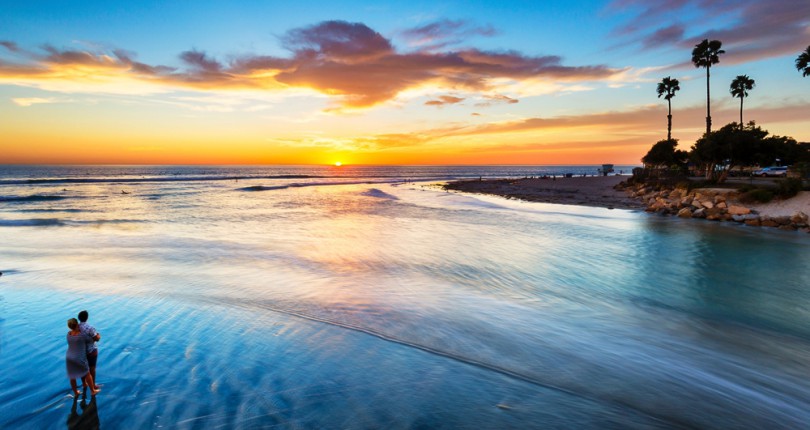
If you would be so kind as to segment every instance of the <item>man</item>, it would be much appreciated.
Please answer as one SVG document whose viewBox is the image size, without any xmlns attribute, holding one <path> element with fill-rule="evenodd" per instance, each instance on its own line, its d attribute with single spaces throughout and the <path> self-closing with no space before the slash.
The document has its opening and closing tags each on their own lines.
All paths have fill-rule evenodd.
<svg viewBox="0 0 810 430">
<path fill-rule="evenodd" d="M 79 326 L 80 331 L 93 339 L 94 341 L 87 344 L 87 349 L 86 353 L 89 366 L 89 370 L 94 382 L 96 377 L 96 366 L 98 354 L 98 350 L 94 342 L 100 341 L 101 335 L 95 328 L 87 323 L 88 315 L 88 311 L 84 310 L 78 314 Z M 95 387 L 91 387 L 92 390 L 98 390 L 98 385 L 94 383 Z"/>
</svg>

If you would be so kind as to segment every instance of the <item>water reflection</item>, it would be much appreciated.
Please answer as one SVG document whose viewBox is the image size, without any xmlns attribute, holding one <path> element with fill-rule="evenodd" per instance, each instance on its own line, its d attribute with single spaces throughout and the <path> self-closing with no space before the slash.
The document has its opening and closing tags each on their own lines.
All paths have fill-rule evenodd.
<svg viewBox="0 0 810 430">
<path fill-rule="evenodd" d="M 86 396 L 81 396 L 81 402 L 79 405 L 79 396 L 75 396 L 73 402 L 69 416 L 67 420 L 67 426 L 68 430 L 96 430 L 100 428 L 100 422 L 98 414 L 97 401 L 96 396 L 92 396 L 90 401 L 88 404 Z M 81 414 L 78 410 L 78 406 L 81 406 Z"/>
</svg>

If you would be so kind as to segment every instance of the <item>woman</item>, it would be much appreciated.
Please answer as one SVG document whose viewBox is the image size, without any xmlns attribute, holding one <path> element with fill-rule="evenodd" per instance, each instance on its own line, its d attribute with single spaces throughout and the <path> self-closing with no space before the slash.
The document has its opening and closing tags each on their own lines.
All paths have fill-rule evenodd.
<svg viewBox="0 0 810 430">
<path fill-rule="evenodd" d="M 77 397 L 80 393 L 77 387 L 76 379 L 81 378 L 85 387 L 91 387 L 91 395 L 95 396 L 100 390 L 96 388 L 93 379 L 89 372 L 89 366 L 86 354 L 86 344 L 94 340 L 79 330 L 79 323 L 74 317 L 68 320 L 67 324 L 71 331 L 67 335 L 68 349 L 66 355 L 66 363 L 67 373 L 70 380 L 71 388 Z"/>
</svg>

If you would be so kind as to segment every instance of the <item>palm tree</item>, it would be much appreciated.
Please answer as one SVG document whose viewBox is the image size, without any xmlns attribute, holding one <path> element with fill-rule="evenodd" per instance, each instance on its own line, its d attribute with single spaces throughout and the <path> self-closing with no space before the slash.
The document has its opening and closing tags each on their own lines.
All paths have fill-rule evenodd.
<svg viewBox="0 0 810 430">
<path fill-rule="evenodd" d="M 696 45 L 692 52 L 692 61 L 697 68 L 702 67 L 706 68 L 707 78 L 707 115 L 706 119 L 707 123 L 706 129 L 706 133 L 711 133 L 710 101 L 710 87 L 709 83 L 710 77 L 710 69 L 711 65 L 719 63 L 719 55 L 726 53 L 721 48 L 722 42 L 715 40 L 710 41 L 705 38 L 702 42 Z"/>
<path fill-rule="evenodd" d="M 662 78 L 662 81 L 657 84 L 657 92 L 659 99 L 663 94 L 668 103 L 668 117 L 667 140 L 671 140 L 672 117 L 671 112 L 671 98 L 675 96 L 675 92 L 680 90 L 679 81 L 670 77 Z"/>
<path fill-rule="evenodd" d="M 802 72 L 804 78 L 810 75 L 810 46 L 808 46 L 806 50 L 799 54 L 799 55 L 795 61 L 795 65 L 798 71 Z"/>
<path fill-rule="evenodd" d="M 737 97 L 741 99 L 740 116 L 740 128 L 743 128 L 743 99 L 748 96 L 748 91 L 752 90 L 755 85 L 755 81 L 746 75 L 739 75 L 731 82 L 730 91 L 733 97 Z"/>
</svg>

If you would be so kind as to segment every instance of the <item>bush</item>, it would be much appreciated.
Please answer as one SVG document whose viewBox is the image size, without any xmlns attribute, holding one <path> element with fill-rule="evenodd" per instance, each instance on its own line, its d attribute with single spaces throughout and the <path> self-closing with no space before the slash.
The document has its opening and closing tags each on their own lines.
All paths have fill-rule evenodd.
<svg viewBox="0 0 810 430">
<path fill-rule="evenodd" d="M 802 190 L 803 186 L 802 179 L 798 178 L 784 178 L 786 179 L 779 180 L 777 184 L 778 186 L 776 192 L 777 195 L 783 198 L 789 198 L 795 196 L 798 192 Z"/>
<path fill-rule="evenodd" d="M 740 197 L 740 201 L 744 203 L 767 203 L 771 201 L 774 197 L 774 193 L 769 190 L 763 189 L 754 189 L 744 193 Z"/>
</svg>

